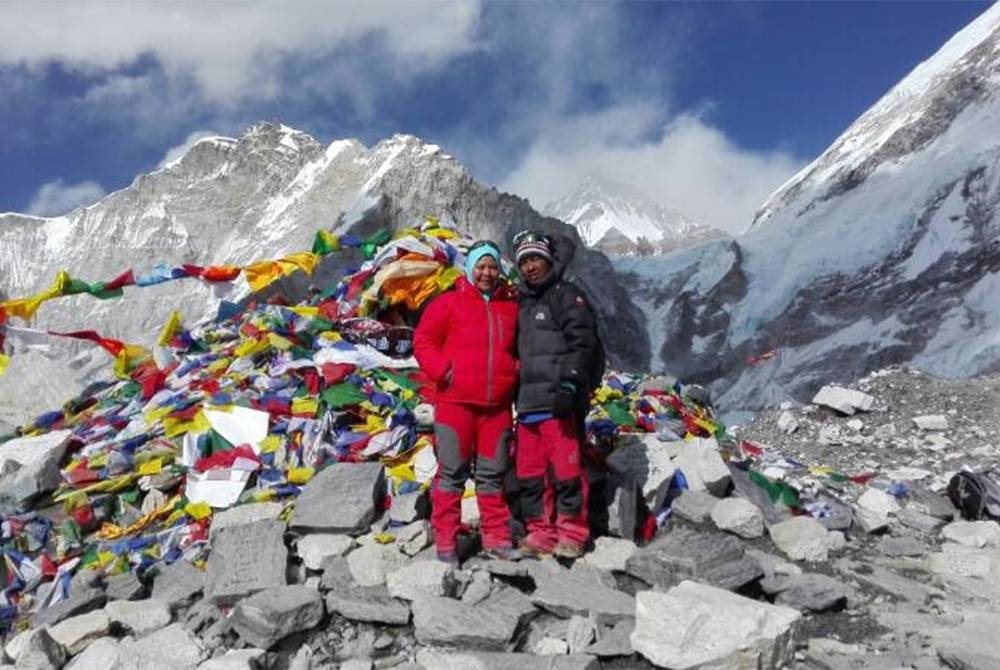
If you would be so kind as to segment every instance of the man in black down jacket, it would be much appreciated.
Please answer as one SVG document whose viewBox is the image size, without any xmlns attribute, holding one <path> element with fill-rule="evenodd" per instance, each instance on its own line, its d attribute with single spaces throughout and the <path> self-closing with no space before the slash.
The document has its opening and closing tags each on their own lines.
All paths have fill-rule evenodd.
<svg viewBox="0 0 1000 670">
<path fill-rule="evenodd" d="M 525 555 L 539 557 L 551 554 L 567 558 L 576 558 L 582 555 L 589 536 L 587 513 L 588 484 L 582 468 L 578 425 L 583 419 L 588 404 L 590 371 L 598 354 L 598 344 L 593 313 L 582 291 L 562 275 L 574 249 L 568 241 L 555 241 L 546 235 L 529 231 L 514 238 L 515 261 L 524 280 L 519 286 L 518 349 L 520 361 L 519 388 L 516 400 L 518 415 L 516 470 L 520 492 L 520 508 L 528 532 L 520 547 Z"/>
</svg>

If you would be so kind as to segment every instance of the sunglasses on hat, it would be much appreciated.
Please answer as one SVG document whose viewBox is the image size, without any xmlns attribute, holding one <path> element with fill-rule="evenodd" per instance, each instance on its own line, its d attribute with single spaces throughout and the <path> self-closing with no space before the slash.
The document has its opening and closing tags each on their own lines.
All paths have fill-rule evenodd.
<svg viewBox="0 0 1000 670">
<path fill-rule="evenodd" d="M 541 242 L 548 246 L 551 246 L 551 237 L 543 233 L 530 230 L 526 230 L 518 233 L 513 237 L 512 241 L 515 248 L 524 243 L 533 242 Z"/>
<path fill-rule="evenodd" d="M 489 240 L 480 240 L 471 245 L 468 249 L 468 254 L 480 248 L 487 247 L 491 248 L 496 252 L 498 256 L 501 255 L 501 250 L 497 244 Z"/>
</svg>

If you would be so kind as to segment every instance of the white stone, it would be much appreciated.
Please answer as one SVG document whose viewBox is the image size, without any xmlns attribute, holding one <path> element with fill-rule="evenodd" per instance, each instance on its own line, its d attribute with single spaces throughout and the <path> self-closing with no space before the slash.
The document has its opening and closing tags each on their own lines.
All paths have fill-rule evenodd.
<svg viewBox="0 0 1000 670">
<path fill-rule="evenodd" d="M 799 427 L 799 423 L 795 416 L 790 411 L 783 411 L 777 420 L 777 428 L 786 434 L 793 434 Z"/>
<path fill-rule="evenodd" d="M 296 544 L 296 553 L 303 561 L 306 568 L 313 570 L 320 570 L 324 559 L 331 556 L 341 556 L 347 553 L 355 544 L 354 539 L 350 536 L 341 534 L 313 533 L 299 538 Z"/>
<path fill-rule="evenodd" d="M 386 582 L 389 594 L 393 597 L 411 601 L 423 595 L 446 596 L 453 573 L 453 569 L 445 563 L 435 560 L 412 561 L 387 575 Z"/>
<path fill-rule="evenodd" d="M 929 450 L 938 453 L 946 450 L 953 445 L 953 441 L 945 436 L 937 433 L 933 433 L 925 436 L 925 442 Z"/>
<path fill-rule="evenodd" d="M 121 600 L 111 601 L 105 606 L 104 610 L 111 622 L 131 631 L 134 636 L 138 638 L 168 625 L 172 619 L 170 609 L 167 603 L 154 599 L 147 599 L 138 601 L 127 601 Z"/>
<path fill-rule="evenodd" d="M 716 526 L 722 530 L 730 532 L 744 538 L 753 538 L 762 537 L 764 530 L 764 521 L 762 511 L 755 505 L 744 498 L 730 497 L 719 501 L 712 509 L 711 517 Z"/>
<path fill-rule="evenodd" d="M 600 569 L 608 571 L 625 571 L 626 562 L 638 549 L 637 545 L 630 540 L 605 536 L 601 536 L 594 541 L 594 548 L 583 557 L 582 561 Z"/>
<path fill-rule="evenodd" d="M 713 438 L 697 438 L 685 441 L 664 443 L 663 447 L 671 454 L 675 468 L 682 471 L 690 490 L 705 490 L 719 497 L 725 495 L 731 485 L 731 478 L 728 468 L 718 452 L 718 442 Z"/>
<path fill-rule="evenodd" d="M 825 424 L 820 429 L 818 435 L 818 442 L 822 445 L 836 445 L 841 443 L 841 431 L 839 426 L 835 424 Z"/>
<path fill-rule="evenodd" d="M 340 670 L 372 670 L 373 664 L 370 659 L 350 659 L 340 664 Z"/>
<path fill-rule="evenodd" d="M 933 473 L 927 470 L 919 468 L 907 466 L 893 469 L 885 472 L 885 476 L 895 481 L 919 481 L 930 477 Z"/>
<path fill-rule="evenodd" d="M 962 624 L 953 628 L 943 628 L 935 632 L 931 637 L 931 641 L 936 648 L 938 656 L 950 668 L 1000 668 L 1000 637 L 996 634 L 1000 627 L 1000 615 L 993 612 L 970 612 L 965 615 Z"/>
<path fill-rule="evenodd" d="M 72 430 L 60 430 L 36 436 L 16 438 L 0 444 L 0 474 L 4 483 L 0 496 L 17 503 L 25 501 L 38 494 L 53 489 L 62 482 L 59 464 L 71 436 Z"/>
<path fill-rule="evenodd" d="M 281 503 L 271 502 L 262 502 L 239 505 L 225 510 L 213 515 L 209 535 L 211 541 L 222 529 L 249 524 L 259 521 L 278 518 L 284 507 Z"/>
<path fill-rule="evenodd" d="M 800 516 L 773 525 L 768 529 L 772 540 L 776 546 L 792 560 L 825 561 L 834 541 L 830 539 L 828 531 L 818 522 L 810 517 Z"/>
<path fill-rule="evenodd" d="M 928 568 L 933 572 L 944 577 L 970 577 L 1000 581 L 1000 551 L 994 549 L 970 547 L 953 543 L 947 543 L 942 546 L 942 552 L 930 554 L 927 559 Z"/>
<path fill-rule="evenodd" d="M 862 420 L 858 419 L 851 419 L 846 424 L 848 428 L 856 432 L 860 432 L 864 428 L 864 424 Z"/>
<path fill-rule="evenodd" d="M 963 545 L 977 548 L 990 547 L 1000 547 L 1000 524 L 994 521 L 969 521 L 959 520 L 948 524 L 942 528 L 941 533 L 944 538 Z"/>
<path fill-rule="evenodd" d="M 461 501 L 461 522 L 466 525 L 475 528 L 479 526 L 480 522 L 480 513 L 478 505 L 478 498 L 474 495 L 465 495 Z"/>
<path fill-rule="evenodd" d="M 142 638 L 125 648 L 145 656 L 169 659 L 174 665 L 184 667 L 193 667 L 198 665 L 207 655 L 206 651 L 202 648 L 197 638 L 178 623 L 174 623 Z"/>
<path fill-rule="evenodd" d="M 677 669 L 700 668 L 776 668 L 790 661 L 794 652 L 794 634 L 801 617 L 797 610 L 749 599 L 719 588 L 684 580 L 665 593 L 650 591 L 639 592 L 636 596 L 636 626 L 630 638 L 633 648 L 657 666 Z"/>
<path fill-rule="evenodd" d="M 406 561 L 406 557 L 402 555 L 394 545 L 383 545 L 376 542 L 371 542 L 360 546 L 346 555 L 346 557 L 351 574 L 359 586 L 377 586 L 385 584 L 386 574 L 399 568 Z"/>
<path fill-rule="evenodd" d="M 931 431 L 947 431 L 949 426 L 947 417 L 943 415 L 923 415 L 917 416 L 912 419 L 915 425 L 922 430 Z"/>
<path fill-rule="evenodd" d="M 564 655 L 568 653 L 568 643 L 561 639 L 550 637 L 544 637 L 536 644 L 533 650 L 535 654 L 545 656 L 560 655 Z"/>
<path fill-rule="evenodd" d="M 227 651 L 224 655 L 215 657 L 205 661 L 198 666 L 196 670 L 253 670 L 258 667 L 255 663 L 256 659 L 266 654 L 265 650 L 253 648 L 245 649 L 232 649 Z"/>
<path fill-rule="evenodd" d="M 852 415 L 859 411 L 868 412 L 874 404 L 874 398 L 865 393 L 833 385 L 826 385 L 812 399 L 813 404 L 826 406 L 847 415 Z"/>
<path fill-rule="evenodd" d="M 91 642 L 108 634 L 111 622 L 107 614 L 101 610 L 91 612 L 68 618 L 49 628 L 52 638 L 64 646 L 70 655 L 78 654 L 86 648 Z"/>
<path fill-rule="evenodd" d="M 898 513 L 901 508 L 896 498 L 890 494 L 886 492 L 876 488 L 869 487 L 857 500 L 857 506 L 861 508 L 883 517 Z"/>
<path fill-rule="evenodd" d="M 594 623 L 590 619 L 576 615 L 571 617 L 567 625 L 566 638 L 569 653 L 573 654 L 580 653 L 594 641 L 596 634 Z"/>
<path fill-rule="evenodd" d="M 854 506 L 854 520 L 857 524 L 865 533 L 870 534 L 877 532 L 887 527 L 889 522 L 888 517 L 869 510 Z"/>
</svg>

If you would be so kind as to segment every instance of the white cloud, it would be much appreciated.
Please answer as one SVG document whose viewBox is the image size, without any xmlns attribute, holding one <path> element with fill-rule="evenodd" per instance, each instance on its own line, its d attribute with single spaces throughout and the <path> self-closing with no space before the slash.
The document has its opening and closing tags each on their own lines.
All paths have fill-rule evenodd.
<svg viewBox="0 0 1000 670">
<path fill-rule="evenodd" d="M 88 73 L 112 72 L 152 55 L 170 76 L 193 77 L 205 99 L 228 104 L 242 97 L 269 98 L 276 94 L 283 58 L 290 55 L 317 56 L 369 37 L 381 37 L 388 54 L 404 72 L 436 67 L 450 56 L 473 48 L 470 33 L 480 13 L 477 2 L 336 2 L 217 2 L 213 3 L 145 2 L 17 2 L 0 4 L 0 65 L 38 67 L 54 61 Z"/>
<path fill-rule="evenodd" d="M 35 216 L 55 216 L 67 213 L 78 207 L 92 204 L 105 195 L 106 191 L 97 182 L 88 180 L 73 184 L 66 184 L 60 178 L 42 185 L 32 199 L 26 213 Z"/>
<path fill-rule="evenodd" d="M 742 232 L 749 226 L 754 212 L 770 193 L 801 167 L 801 162 L 790 154 L 780 151 L 758 152 L 739 147 L 721 131 L 695 115 L 682 114 L 663 126 L 654 125 L 656 116 L 647 104 L 616 107 L 598 114 L 583 116 L 539 136 L 518 166 L 504 179 L 503 188 L 530 198 L 537 209 L 555 200 L 589 175 L 631 184 L 665 205 L 676 207 L 699 222 L 715 226 L 734 234 Z"/>
<path fill-rule="evenodd" d="M 162 168 L 184 156 L 193 145 L 202 139 L 218 136 L 219 133 L 208 130 L 198 130 L 189 134 L 183 142 L 168 149 L 163 157 L 158 164 L 157 169 Z"/>
</svg>

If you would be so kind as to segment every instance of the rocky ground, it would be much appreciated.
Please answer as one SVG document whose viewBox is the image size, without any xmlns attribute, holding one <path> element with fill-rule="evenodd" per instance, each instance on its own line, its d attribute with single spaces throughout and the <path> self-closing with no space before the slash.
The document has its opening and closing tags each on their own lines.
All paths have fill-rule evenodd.
<svg viewBox="0 0 1000 670">
<path fill-rule="evenodd" d="M 946 381 L 898 369 L 864 379 L 851 392 L 828 388 L 815 404 L 764 412 L 748 425 L 731 430 L 737 439 L 678 441 L 666 432 L 624 439 L 610 460 L 617 474 L 613 520 L 622 521 L 632 481 L 648 502 L 670 504 L 655 538 L 643 547 L 619 536 L 599 538 L 593 550 L 577 562 L 483 560 L 475 555 L 475 536 L 469 535 L 468 557 L 458 570 L 435 561 L 420 496 L 398 497 L 390 510 L 379 510 L 373 493 L 383 486 L 380 464 L 340 464 L 319 472 L 292 507 L 272 502 L 243 505 L 215 515 L 211 525 L 211 553 L 203 570 L 182 560 L 153 572 L 104 577 L 92 570 L 75 575 L 68 600 L 38 611 L 31 628 L 7 639 L 5 661 L 25 668 L 273 668 L 578 669 L 617 668 L 998 668 L 1000 663 L 1000 526 L 995 521 L 960 521 L 944 490 L 955 470 L 990 470 L 1000 454 L 999 378 Z M 467 520 L 475 525 L 474 498 L 468 498 Z M 678 471 L 689 489 L 677 492 Z"/>
</svg>

